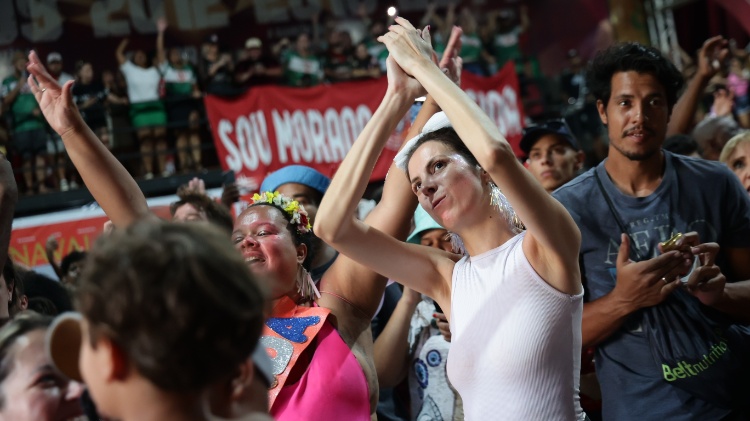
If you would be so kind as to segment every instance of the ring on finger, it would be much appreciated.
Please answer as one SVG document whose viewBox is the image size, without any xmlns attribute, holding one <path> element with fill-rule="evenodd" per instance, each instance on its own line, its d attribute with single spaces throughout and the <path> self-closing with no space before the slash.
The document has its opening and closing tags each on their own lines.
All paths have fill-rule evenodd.
<svg viewBox="0 0 750 421">
<path fill-rule="evenodd" d="M 42 88 L 41 91 L 42 94 L 48 89 L 46 88 Z"/>
<path fill-rule="evenodd" d="M 669 283 L 667 279 L 665 278 L 667 277 L 662 277 L 661 280 L 666 284 L 668 284 Z"/>
</svg>

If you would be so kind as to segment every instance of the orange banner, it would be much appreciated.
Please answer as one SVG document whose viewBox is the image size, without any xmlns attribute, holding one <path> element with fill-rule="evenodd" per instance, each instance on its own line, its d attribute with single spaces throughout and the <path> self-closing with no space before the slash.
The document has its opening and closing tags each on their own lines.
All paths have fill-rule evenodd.
<svg viewBox="0 0 750 421">
<path fill-rule="evenodd" d="M 69 253 L 76 250 L 89 250 L 98 236 L 102 233 L 104 223 L 109 219 L 101 212 L 81 211 L 76 219 L 75 211 L 62 213 L 67 213 L 70 217 L 47 215 L 43 217 L 32 217 L 27 219 L 30 223 L 22 224 L 25 226 L 12 230 L 9 254 L 14 261 L 32 268 L 49 264 L 44 247 L 49 236 L 55 236 L 59 244 L 58 250 L 54 253 L 54 258 L 58 262 Z M 152 212 L 163 218 L 170 219 L 169 206 L 162 206 L 151 207 Z"/>
</svg>

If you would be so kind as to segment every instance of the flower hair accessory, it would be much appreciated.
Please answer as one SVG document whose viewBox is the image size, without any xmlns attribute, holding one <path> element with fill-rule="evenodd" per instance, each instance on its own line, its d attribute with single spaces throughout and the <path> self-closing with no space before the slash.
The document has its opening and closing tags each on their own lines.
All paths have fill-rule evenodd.
<svg viewBox="0 0 750 421">
<path fill-rule="evenodd" d="M 281 209 L 290 216 L 290 224 L 296 226 L 298 233 L 305 234 L 310 232 L 312 228 L 307 212 L 301 204 L 297 201 L 289 198 L 278 192 L 272 192 L 268 191 L 254 194 L 252 198 L 254 204 L 265 203 L 273 205 Z"/>
</svg>

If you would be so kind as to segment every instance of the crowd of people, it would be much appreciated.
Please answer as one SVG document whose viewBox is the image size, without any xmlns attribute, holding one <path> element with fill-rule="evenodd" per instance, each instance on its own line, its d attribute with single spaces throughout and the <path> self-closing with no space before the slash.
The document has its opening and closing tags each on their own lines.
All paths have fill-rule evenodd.
<svg viewBox="0 0 750 421">
<path fill-rule="evenodd" d="M 735 59 L 743 54 L 719 35 L 704 42 L 688 77 L 657 49 L 628 41 L 602 50 L 570 80 L 609 140 L 606 159 L 590 167 L 580 134 L 564 118 L 539 121 L 524 130 L 519 160 L 497 126 L 459 86 L 462 71 L 482 64 L 461 56 L 475 30 L 466 22 L 447 36 L 439 63 L 434 52 L 440 26 L 417 28 L 401 17 L 376 37 L 386 51 L 388 91 L 331 180 L 308 166 L 287 166 L 267 176 L 250 205 L 233 218 L 230 193 L 218 202 L 207 196 L 199 180 L 179 190 L 169 223 L 153 216 L 133 176 L 114 155 L 77 101 L 72 81 L 62 83 L 33 51 L 27 58 L 25 87 L 39 115 L 58 136 L 78 174 L 111 221 L 111 228 L 85 253 L 77 252 L 55 262 L 55 239 L 49 239 L 46 250 L 60 282 L 15 264 L 6 254 L 19 190 L 9 160 L 0 159 L 0 365 L 0 420 L 118 419 L 387 420 L 747 420 L 750 416 L 750 305 L 750 135 L 746 123 Z M 126 78 L 141 100 L 133 120 L 166 121 L 173 112 L 189 122 L 196 111 L 187 101 L 175 112 L 144 93 L 156 87 L 155 71 L 137 51 L 129 62 L 124 41 L 117 52 Z M 370 213 L 358 212 L 378 158 L 394 130 L 419 97 L 425 97 Z M 162 150 L 163 134 L 146 123 L 138 134 L 147 152 Z M 161 50 L 164 73 L 187 72 L 181 57 Z M 187 98 L 196 92 L 194 82 L 176 89 Z M 210 71 L 226 61 L 217 49 Z M 707 90 L 712 94 L 707 115 L 701 112 Z M 188 123 L 183 144 L 192 145 Z M 150 167 L 162 170 L 157 154 Z"/>
<path fill-rule="evenodd" d="M 392 21 L 373 20 L 361 4 L 353 24 L 313 15 L 308 31 L 275 42 L 249 37 L 239 49 L 229 50 L 216 34 L 205 37 L 196 56 L 190 46 L 165 46 L 166 19 L 157 22 L 158 33 L 154 50 L 128 50 L 128 39 L 123 39 L 115 54 L 119 69 L 96 72 L 88 59 L 76 60 L 73 74 L 66 73 L 62 55 L 54 51 L 46 56 L 46 64 L 59 83 L 75 80 L 74 99 L 88 124 L 104 144 L 116 151 L 134 176 L 146 179 L 204 170 L 205 151 L 213 148 L 201 97 L 205 94 L 234 97 L 255 86 L 274 84 L 298 87 L 380 77 L 386 73 L 387 50 L 377 39 Z M 584 78 L 584 59 L 574 50 L 569 51 L 567 68 L 554 78 L 543 75 L 533 54 L 523 50 L 523 37 L 531 28 L 527 7 L 503 8 L 480 14 L 468 7 L 458 8 L 454 2 L 442 9 L 431 2 L 421 20 L 421 26 L 430 26 L 433 34 L 432 44 L 438 55 L 443 53 L 453 27 L 459 26 L 463 29 L 461 55 L 464 71 L 484 76 L 492 75 L 510 61 L 515 63 L 528 122 L 542 121 L 554 114 L 565 117 L 586 153 L 586 167 L 596 165 L 606 154 L 606 134 L 600 129 L 595 105 Z M 81 181 L 59 137 L 45 122 L 23 81 L 27 62 L 25 53 L 20 52 L 12 58 L 13 73 L 3 80 L 0 132 L 5 152 L 12 158 L 24 195 L 81 188 Z M 732 44 L 732 57 L 722 64 L 722 71 L 705 86 L 700 112 L 710 117 L 695 135 L 699 141 L 708 142 L 716 127 L 750 127 L 750 67 L 746 51 Z M 689 77 L 696 67 L 685 53 L 684 73 Z"/>
</svg>

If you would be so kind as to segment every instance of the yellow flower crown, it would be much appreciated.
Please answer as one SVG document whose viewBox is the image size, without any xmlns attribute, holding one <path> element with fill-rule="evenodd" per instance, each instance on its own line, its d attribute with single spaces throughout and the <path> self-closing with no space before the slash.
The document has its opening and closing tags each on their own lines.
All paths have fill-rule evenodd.
<svg viewBox="0 0 750 421">
<path fill-rule="evenodd" d="M 307 212 L 301 204 L 297 201 L 287 197 L 278 192 L 268 192 L 257 193 L 252 196 L 253 204 L 260 203 L 265 203 L 274 205 L 282 209 L 291 217 L 290 224 L 296 226 L 298 233 L 305 234 L 311 231 L 312 227 Z"/>
</svg>

